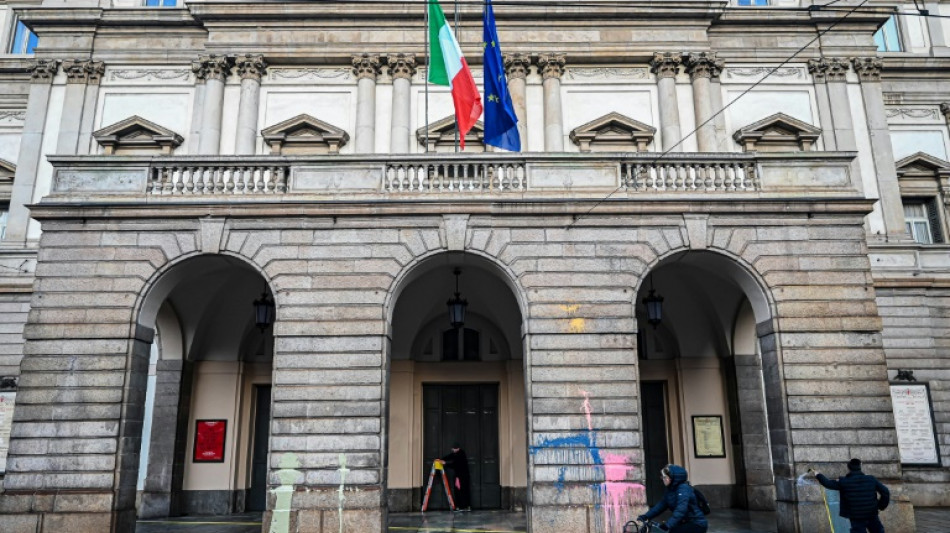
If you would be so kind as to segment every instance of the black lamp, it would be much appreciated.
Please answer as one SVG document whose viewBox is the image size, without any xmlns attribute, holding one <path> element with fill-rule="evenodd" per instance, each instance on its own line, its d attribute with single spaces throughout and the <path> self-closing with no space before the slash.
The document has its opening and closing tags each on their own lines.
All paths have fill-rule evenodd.
<svg viewBox="0 0 950 533">
<path fill-rule="evenodd" d="M 654 329 L 662 322 L 662 306 L 664 299 L 662 296 L 656 295 L 653 286 L 652 273 L 650 276 L 650 284 L 651 286 L 648 295 L 642 299 L 642 303 L 646 306 L 648 322 L 652 325 Z"/>
<path fill-rule="evenodd" d="M 453 272 L 455 276 L 456 287 L 454 297 L 447 301 L 450 323 L 456 329 L 461 328 L 464 324 L 466 309 L 468 304 L 467 300 L 461 298 L 458 287 L 458 279 L 461 272 L 460 268 L 455 268 Z"/>
<path fill-rule="evenodd" d="M 255 312 L 255 321 L 257 326 L 262 332 L 275 322 L 275 302 L 268 296 L 266 283 L 260 299 L 254 301 L 253 304 Z"/>
</svg>

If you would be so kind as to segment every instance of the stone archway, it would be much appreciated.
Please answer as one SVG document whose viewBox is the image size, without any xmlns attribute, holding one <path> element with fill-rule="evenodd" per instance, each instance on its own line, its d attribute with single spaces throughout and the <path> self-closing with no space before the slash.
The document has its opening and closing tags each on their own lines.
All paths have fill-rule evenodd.
<svg viewBox="0 0 950 533">
<path fill-rule="evenodd" d="M 471 254 L 440 254 L 420 261 L 399 284 L 393 294 L 389 363 L 387 504 L 391 512 L 419 510 L 432 459 L 447 453 L 451 443 L 458 440 L 469 454 L 472 465 L 472 508 L 525 510 L 527 494 L 526 438 L 522 312 L 519 301 L 504 273 L 490 261 Z M 459 293 L 468 302 L 465 325 L 455 330 L 449 323 L 445 303 L 455 292 L 454 268 L 460 268 Z M 429 508 L 445 507 L 444 497 L 436 490 Z"/>
</svg>

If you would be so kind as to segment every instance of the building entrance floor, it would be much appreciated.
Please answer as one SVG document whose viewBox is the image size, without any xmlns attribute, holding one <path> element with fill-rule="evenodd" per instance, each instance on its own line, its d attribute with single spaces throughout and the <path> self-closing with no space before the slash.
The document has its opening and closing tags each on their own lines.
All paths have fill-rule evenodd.
<svg viewBox="0 0 950 533">
<path fill-rule="evenodd" d="M 390 513 L 388 533 L 521 533 L 526 531 L 526 513 L 499 511 L 475 511 L 464 513 L 438 512 L 423 513 Z M 219 517 L 182 517 L 159 520 L 145 520 L 137 522 L 136 533 L 262 533 L 261 513 L 246 513 Z M 772 533 L 776 531 L 774 513 L 716 509 L 709 517 L 710 526 L 709 533 Z M 920 508 L 915 510 L 918 533 L 950 533 L 950 508 Z"/>
</svg>

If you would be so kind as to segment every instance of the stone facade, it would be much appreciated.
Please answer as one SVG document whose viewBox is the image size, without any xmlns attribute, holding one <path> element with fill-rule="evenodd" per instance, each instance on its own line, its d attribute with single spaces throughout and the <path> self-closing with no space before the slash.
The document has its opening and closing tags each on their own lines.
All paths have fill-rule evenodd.
<svg viewBox="0 0 950 533">
<path fill-rule="evenodd" d="M 317 6 L 314 2 L 189 1 L 175 9 L 148 9 L 131 0 L 21 1 L 5 6 L 40 37 L 33 57 L 0 56 L 0 197 L 10 208 L 0 251 L 0 376 L 17 377 L 15 410 L 0 497 L 0 531 L 132 531 L 135 519 L 205 511 L 263 510 L 265 527 L 290 532 L 385 530 L 388 512 L 416 509 L 433 450 L 428 385 L 498 384 L 496 483 L 500 505 L 528 511 L 530 531 L 615 531 L 645 507 L 658 460 L 683 462 L 716 506 L 776 510 L 778 532 L 818 531 L 827 521 L 818 487 L 801 478 L 810 467 L 838 475 L 852 456 L 891 487 L 894 503 L 883 515 L 889 531 L 914 531 L 912 506 L 947 506 L 949 454 L 933 465 L 902 465 L 889 385 L 903 369 L 929 385 L 939 446 L 950 442 L 948 383 L 941 357 L 947 334 L 949 132 L 945 115 L 950 87 L 940 27 L 902 27 L 907 54 L 878 53 L 873 37 L 892 11 L 868 6 L 817 42 L 834 12 L 791 13 L 691 1 L 690 6 L 551 7 L 496 8 L 509 85 L 526 154 L 493 153 L 476 131 L 463 153 L 450 153 L 452 103 L 445 90 L 425 87 L 426 63 L 419 14 L 400 6 Z M 462 328 L 450 329 L 443 317 L 453 269 L 460 267 L 476 349 Z M 458 36 L 479 85 L 482 80 L 479 11 L 465 5 Z M 199 458 L 199 421 L 227 421 L 219 462 Z M 721 453 L 702 451 L 695 418 L 719 419 Z M 252 304 L 272 298 L 276 312 L 273 324 L 256 324 Z M 664 318 L 649 321 L 644 299 L 664 294 Z"/>
</svg>

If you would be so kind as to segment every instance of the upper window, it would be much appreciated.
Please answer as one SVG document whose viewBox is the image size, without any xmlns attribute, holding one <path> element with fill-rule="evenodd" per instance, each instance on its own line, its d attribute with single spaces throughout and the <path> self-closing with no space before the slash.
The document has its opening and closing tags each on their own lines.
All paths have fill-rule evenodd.
<svg viewBox="0 0 950 533">
<path fill-rule="evenodd" d="M 37 37 L 23 22 L 18 20 L 16 24 L 14 35 L 10 48 L 10 53 L 19 54 L 33 54 L 38 41 Z"/>
<path fill-rule="evenodd" d="M 942 237 L 939 231 L 939 217 L 935 198 L 923 199 L 905 199 L 903 201 L 906 229 L 915 242 L 922 244 L 930 244 L 942 242 Z"/>
<path fill-rule="evenodd" d="M 769 6 L 769 0 L 737 0 L 737 6 Z"/>
<path fill-rule="evenodd" d="M 902 51 L 896 16 L 892 15 L 882 27 L 874 34 L 874 38 L 878 51 L 887 52 L 898 52 Z"/>
<path fill-rule="evenodd" d="M 145 0 L 145 6 L 152 7 L 175 7 L 177 4 L 177 0 Z"/>
</svg>

